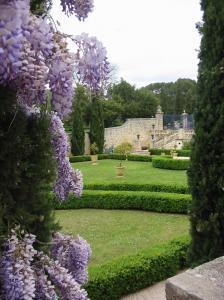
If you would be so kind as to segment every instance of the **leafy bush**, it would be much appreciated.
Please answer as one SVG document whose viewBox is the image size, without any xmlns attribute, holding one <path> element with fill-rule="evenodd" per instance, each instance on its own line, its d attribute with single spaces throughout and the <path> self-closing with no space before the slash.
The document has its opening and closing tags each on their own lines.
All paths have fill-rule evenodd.
<svg viewBox="0 0 224 300">
<path fill-rule="evenodd" d="M 139 161 L 150 162 L 152 161 L 152 157 L 151 156 L 143 155 L 137 155 L 131 154 L 127 156 L 127 159 L 130 161 Z"/>
<path fill-rule="evenodd" d="M 147 192 L 137 191 L 139 192 L 129 191 L 110 191 L 88 190 L 84 190 L 81 198 L 77 199 L 72 195 L 66 203 L 59 203 L 55 201 L 55 209 L 77 209 L 84 208 L 107 209 L 130 209 L 160 212 L 173 213 L 181 213 L 185 214 L 188 213 L 191 202 L 191 195 L 183 194 L 169 193 Z"/>
<path fill-rule="evenodd" d="M 185 185 L 175 185 L 155 184 L 146 184 L 126 183 L 116 183 L 106 184 L 104 183 L 100 184 L 96 183 L 98 184 L 86 184 L 84 185 L 84 189 L 91 190 L 101 190 L 122 191 L 143 191 L 160 192 L 173 193 L 188 194 L 189 192 L 189 187 Z"/>
<path fill-rule="evenodd" d="M 172 241 L 163 245 L 153 247 L 144 250 L 134 255 L 125 256 L 104 264 L 89 269 L 89 282 L 85 287 L 91 300 L 97 300 L 101 299 L 108 300 L 115 300 L 120 299 L 121 296 L 132 293 L 149 286 L 156 282 L 166 279 L 174 275 L 186 265 L 186 254 L 189 244 L 189 237 L 187 236 Z"/>
<path fill-rule="evenodd" d="M 90 155 L 84 155 L 80 156 L 71 156 L 69 159 L 70 163 L 78 162 L 91 161 L 91 159 Z"/>
<path fill-rule="evenodd" d="M 153 167 L 158 168 L 164 169 L 179 170 L 187 170 L 189 166 L 190 162 L 189 160 L 185 160 L 169 159 L 161 157 L 155 157 L 152 159 L 152 163 Z"/>
<path fill-rule="evenodd" d="M 166 155 L 170 155 L 170 152 L 174 149 L 162 149 L 156 148 L 154 149 L 150 149 L 151 155 L 161 155 L 161 154 L 163 151 Z M 178 153 L 178 156 L 182 156 L 189 157 L 191 152 L 190 150 L 176 150 L 178 149 L 174 150 Z"/>
<path fill-rule="evenodd" d="M 99 154 L 98 157 L 99 160 L 108 159 L 123 160 L 127 159 L 126 158 L 126 157 L 125 155 L 117 154 Z"/>
</svg>

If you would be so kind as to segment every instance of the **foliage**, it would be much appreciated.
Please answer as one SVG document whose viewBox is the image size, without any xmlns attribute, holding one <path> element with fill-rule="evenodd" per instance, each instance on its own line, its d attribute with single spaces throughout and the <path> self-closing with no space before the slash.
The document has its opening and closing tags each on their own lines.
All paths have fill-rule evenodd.
<svg viewBox="0 0 224 300">
<path fill-rule="evenodd" d="M 79 101 L 80 100 L 76 98 L 75 101 L 76 101 L 74 105 L 73 106 L 73 119 L 72 128 L 71 147 L 71 151 L 73 155 L 83 155 L 84 153 L 84 144 L 85 136 L 83 123 L 83 119 Z"/>
<path fill-rule="evenodd" d="M 164 114 L 182 114 L 184 110 L 188 113 L 192 114 L 194 110 L 196 99 L 196 82 L 191 79 L 185 79 L 179 78 L 176 82 L 172 82 L 164 83 L 165 82 L 157 83 L 153 83 L 148 85 L 144 89 L 152 91 L 157 97 L 159 102 L 162 107 Z"/>
<path fill-rule="evenodd" d="M 60 204 L 55 200 L 55 208 L 60 209 L 88 208 L 101 209 L 129 209 L 151 211 L 167 213 L 180 213 L 184 214 L 188 213 L 191 202 L 191 196 L 187 194 L 166 193 L 160 192 L 131 191 L 111 191 L 89 190 L 84 190 L 81 198 L 75 201 L 73 196 L 70 197 L 68 202 Z"/>
<path fill-rule="evenodd" d="M 96 143 L 94 141 L 94 143 L 90 145 L 90 147 L 91 153 L 95 155 L 96 154 L 99 152 L 99 149 Z"/>
<path fill-rule="evenodd" d="M 224 100 L 223 102 L 224 88 L 223 74 L 224 42 L 223 32 L 224 30 L 224 8 L 223 1 L 201 0 L 201 6 L 203 13 L 203 24 L 201 29 L 202 37 L 199 58 L 199 70 L 197 90 L 198 94 L 194 116 L 195 124 L 195 134 L 192 149 L 192 161 L 189 173 L 189 181 L 193 198 L 191 218 L 191 231 L 192 241 L 190 255 L 190 261 L 193 263 L 201 263 L 223 255 L 224 251 L 224 203 L 223 199 L 224 149 Z"/>
<path fill-rule="evenodd" d="M 190 141 L 184 141 L 183 143 L 182 150 L 191 150 L 192 146 L 192 142 Z"/>
<path fill-rule="evenodd" d="M 158 168 L 164 169 L 177 170 L 187 170 L 189 166 L 190 162 L 189 160 L 184 160 L 186 159 L 180 160 L 182 159 L 176 159 L 160 157 L 156 157 L 152 159 L 152 163 L 153 167 Z"/>
<path fill-rule="evenodd" d="M 93 144 L 95 143 L 97 145 L 98 149 L 95 153 L 103 153 L 104 143 L 104 125 L 102 108 L 101 104 L 98 98 L 93 96 L 91 110 L 90 130 L 90 143 Z"/>
<path fill-rule="evenodd" d="M 81 156 L 73 156 L 69 157 L 70 164 L 71 163 L 78 162 L 91 161 L 91 157 L 88 155 L 83 155 Z"/>
<path fill-rule="evenodd" d="M 119 154 L 126 157 L 127 160 L 127 155 L 130 154 L 133 148 L 133 147 L 130 143 L 126 142 L 125 142 L 123 143 L 122 143 L 115 147 L 114 152 L 115 154 Z M 121 159 L 120 162 L 120 168 L 122 165 L 122 160 L 124 159 Z"/>
<path fill-rule="evenodd" d="M 112 85 L 108 93 L 108 99 L 102 101 L 104 110 L 105 125 L 108 127 L 120 125 L 128 118 L 150 117 L 155 114 L 158 103 L 155 95 L 150 91 L 146 89 L 137 89 L 121 78 L 120 83 Z"/>
<path fill-rule="evenodd" d="M 170 154 L 173 149 L 165 149 L 153 148 L 149 150 L 152 156 L 153 155 L 161 155 L 162 151 L 163 152 L 167 155 L 171 155 Z M 191 151 L 186 149 L 187 150 L 183 149 L 176 149 L 175 152 L 177 152 L 178 156 L 189 157 L 190 157 Z"/>
<path fill-rule="evenodd" d="M 15 93 L 7 87 L 6 88 L 0 87 L 0 189 L 0 205 L 1 209 L 0 218 L 0 235 L 7 235 L 10 231 L 16 225 L 20 224 L 22 228 L 36 235 L 38 240 L 44 242 L 48 242 L 51 237 L 51 232 L 57 228 L 57 226 L 54 221 L 52 211 L 53 207 L 48 195 L 53 183 L 55 175 L 55 163 L 52 158 L 51 137 L 48 130 L 50 120 L 43 113 L 38 117 L 34 116 L 27 118 L 26 114 L 18 107 L 16 107 L 16 98 Z"/>
<path fill-rule="evenodd" d="M 100 190 L 121 191 L 142 191 L 159 192 L 172 193 L 185 194 L 189 194 L 189 189 L 187 186 L 178 184 L 179 185 L 169 184 L 159 184 L 147 183 L 143 184 L 135 183 L 93 183 L 88 184 L 88 183 L 84 185 L 84 189 L 91 190 Z"/>
<path fill-rule="evenodd" d="M 92 269 L 90 275 L 90 279 L 86 288 L 91 299 L 94 300 L 102 299 L 109 300 L 114 300 L 118 299 L 123 295 L 132 293 L 149 286 L 156 282 L 166 279 L 176 274 L 178 270 L 184 269 L 182 268 L 186 266 L 186 254 L 189 243 L 189 237 L 183 237 L 172 241 L 163 245 L 152 247 L 134 255 L 125 256 Z"/>
<path fill-rule="evenodd" d="M 52 158 L 54 157 L 57 163 L 57 173 L 54 190 L 60 200 L 65 200 L 71 190 L 78 197 L 82 190 L 82 178 L 79 172 L 74 170 L 70 165 L 67 156 L 69 149 L 69 145 L 61 119 L 69 115 L 73 97 L 73 76 L 75 67 L 84 84 L 88 86 L 94 94 L 99 92 L 96 84 L 107 76 L 106 50 L 100 42 L 93 38 L 85 36 L 85 42 L 91 41 L 91 50 L 87 44 L 82 44 L 82 49 L 77 48 L 77 54 L 70 53 L 67 47 L 67 37 L 56 30 L 54 24 L 42 15 L 51 3 L 37 0 L 31 2 L 31 7 L 29 1 L 17 0 L 14 1 L 2 1 L 0 5 L 0 62 L 1 107 L 0 134 L 2 141 L 0 153 L 0 160 L 2 176 L 0 183 L 1 187 L 0 202 L 1 210 L 0 221 L 1 229 L 5 239 L 11 228 L 18 224 L 23 228 L 18 239 L 14 231 L 8 236 L 0 262 L 0 299 L 7 299 L 69 299 L 87 299 L 87 293 L 82 289 L 78 282 L 82 283 L 79 274 L 81 264 L 88 260 L 81 254 L 84 249 L 80 238 L 76 241 L 79 245 L 79 253 L 73 254 L 75 240 L 69 238 L 69 247 L 65 252 L 67 256 L 59 252 L 55 262 L 42 252 L 36 251 L 33 246 L 37 234 L 36 244 L 46 245 L 51 233 L 56 227 L 52 219 L 52 207 L 48 197 L 54 175 L 54 165 Z M 61 0 L 62 10 L 68 15 L 75 14 L 79 20 L 84 20 L 93 7 L 93 0 L 73 1 Z M 68 267 L 78 265 L 75 270 L 67 269 L 59 264 L 59 260 Z M 74 40 L 79 47 L 80 37 L 75 37 Z M 51 99 L 47 96 L 47 85 L 50 89 Z M 59 243 L 61 248 L 63 241 L 56 240 L 55 244 Z M 31 232 L 22 237 L 23 232 Z M 39 16 L 31 14 L 30 9 Z M 90 79 L 88 71 L 92 72 Z"/>
</svg>

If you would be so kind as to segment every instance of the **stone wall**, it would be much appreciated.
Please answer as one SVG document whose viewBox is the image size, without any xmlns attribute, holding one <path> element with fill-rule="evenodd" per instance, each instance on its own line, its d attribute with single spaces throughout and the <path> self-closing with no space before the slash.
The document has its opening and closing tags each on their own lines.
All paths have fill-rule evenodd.
<svg viewBox="0 0 224 300">
<path fill-rule="evenodd" d="M 134 119 L 127 119 L 125 123 L 123 125 L 115 127 L 107 128 L 105 128 L 105 142 L 106 148 L 115 147 L 120 144 L 124 142 L 128 142 L 131 143 L 136 150 L 142 147 L 143 146 L 147 147 L 148 146 L 150 141 L 149 136 L 151 132 L 152 132 L 154 127 L 156 127 L 156 118 L 138 118 Z"/>
</svg>

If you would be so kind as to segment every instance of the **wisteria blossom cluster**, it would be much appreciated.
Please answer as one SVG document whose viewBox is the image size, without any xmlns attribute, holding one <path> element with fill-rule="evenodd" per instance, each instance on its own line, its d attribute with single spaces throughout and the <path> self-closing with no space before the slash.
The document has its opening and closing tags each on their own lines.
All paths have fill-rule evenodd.
<svg viewBox="0 0 224 300">
<path fill-rule="evenodd" d="M 16 231 L 12 229 L 12 233 L 5 245 L 5 249 L 0 259 L 0 299 L 14 300 L 23 299 L 29 300 L 33 299 L 54 300 L 58 299 L 69 300 L 84 300 L 88 299 L 87 293 L 79 284 L 85 281 L 80 282 L 74 277 L 74 273 L 62 265 L 68 263 L 65 259 L 69 259 L 69 263 L 74 265 L 69 267 L 73 270 L 79 269 L 78 278 L 87 278 L 86 268 L 91 252 L 90 247 L 85 240 L 79 237 L 75 240 L 70 237 L 57 234 L 53 242 L 54 255 L 60 260 L 55 260 L 42 252 L 36 251 L 33 247 L 35 240 L 35 235 L 27 234 L 19 239 Z M 63 254 L 63 259 L 60 258 L 61 248 L 67 251 L 67 258 Z M 70 245 L 70 247 L 65 245 L 65 240 Z M 77 268 L 80 264 L 83 268 Z M 79 250 L 79 256 L 77 253 Z"/>
<path fill-rule="evenodd" d="M 83 182 L 81 172 L 78 170 L 74 170 L 70 164 L 67 154 L 70 148 L 67 135 L 65 132 L 62 121 L 54 112 L 51 116 L 50 127 L 50 131 L 52 136 L 52 140 L 51 140 L 58 166 L 57 178 L 54 190 L 59 199 L 63 201 L 67 199 L 70 191 L 71 191 L 78 197 L 81 195 L 83 187 Z"/>
<path fill-rule="evenodd" d="M 64 235 L 60 233 L 56 233 L 54 236 L 54 242 L 52 243 L 51 252 L 52 257 L 60 263 L 64 268 L 68 269 L 71 273 L 73 277 L 79 284 L 83 284 L 87 283 L 88 279 L 87 265 L 91 255 L 91 249 L 87 242 L 78 235 L 76 241 L 69 235 Z"/>
<path fill-rule="evenodd" d="M 105 48 L 100 41 L 98 41 L 96 37 L 91 37 L 86 33 L 82 33 L 81 35 L 77 36 L 72 40 L 77 44 L 76 61 L 76 74 L 80 82 L 85 85 L 94 93 L 100 93 L 105 83 L 108 79 L 108 75 L 110 71 L 109 68 L 109 63 L 107 57 L 107 53 Z"/>
<path fill-rule="evenodd" d="M 80 0 L 61 0 L 61 4 L 63 11 L 64 12 L 68 15 L 76 14 L 74 15 L 80 20 L 84 20 L 93 9 L 94 5 L 93 4 L 93 0 L 84 0 L 86 1 Z"/>
<path fill-rule="evenodd" d="M 67 158 L 68 150 L 68 141 L 62 124 L 59 119 L 67 116 L 71 111 L 73 98 L 74 84 L 74 73 L 78 74 L 80 81 L 87 86 L 91 91 L 98 92 L 102 82 L 106 77 L 108 66 L 105 49 L 97 39 L 84 34 L 74 39 L 78 48 L 77 54 L 73 54 L 68 51 L 67 46 L 66 36 L 56 31 L 51 23 L 45 18 L 35 16 L 30 14 L 30 5 L 29 0 L 0 0 L 0 84 L 6 85 L 16 89 L 17 93 L 18 104 L 23 107 L 28 115 L 37 108 L 46 103 L 46 94 L 48 85 L 52 94 L 51 105 L 52 109 L 50 131 L 52 134 L 52 143 L 57 161 L 58 169 L 56 183 L 54 189 L 58 197 L 63 201 L 68 198 L 69 192 L 74 192 L 77 197 L 81 194 L 82 184 L 82 178 L 79 171 L 74 171 L 70 166 Z M 84 20 L 93 8 L 93 0 L 62 0 L 61 3 L 64 12 L 68 14 L 75 14 L 80 20 Z"/>
</svg>

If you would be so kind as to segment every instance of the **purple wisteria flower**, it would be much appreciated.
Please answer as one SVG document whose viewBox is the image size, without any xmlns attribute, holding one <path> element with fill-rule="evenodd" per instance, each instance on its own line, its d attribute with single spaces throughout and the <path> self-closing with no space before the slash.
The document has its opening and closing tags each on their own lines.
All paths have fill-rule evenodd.
<svg viewBox="0 0 224 300">
<path fill-rule="evenodd" d="M 52 114 L 51 117 L 50 127 L 49 129 L 51 133 L 52 137 L 52 144 L 55 156 L 57 163 L 57 177 L 56 182 L 54 188 L 55 193 L 61 201 L 65 201 L 68 197 L 70 192 L 74 193 L 77 198 L 81 195 L 83 187 L 83 182 L 81 172 L 78 170 L 74 170 L 70 164 L 69 160 L 67 156 L 70 149 L 69 143 L 68 141 L 68 137 L 64 129 L 63 124 L 60 118 L 56 114 Z"/>
<path fill-rule="evenodd" d="M 0 84 L 6 84 L 17 78 L 18 73 L 22 65 L 21 58 L 23 54 L 23 47 L 24 37 L 22 28 L 23 24 L 27 22 L 29 15 L 29 0 L 19 0 L 11 1 L 1 0 L 0 3 L 0 62 L 1 60 L 0 69 Z"/>
<path fill-rule="evenodd" d="M 86 19 L 90 11 L 91 13 L 92 11 L 94 6 L 93 4 L 93 0 L 61 0 L 61 4 L 63 11 L 64 12 L 68 15 L 70 15 L 75 14 L 75 15 L 80 21 Z"/>
<path fill-rule="evenodd" d="M 64 254 L 57 250 L 57 261 L 51 258 L 42 252 L 39 252 L 34 249 L 33 245 L 36 239 L 35 235 L 27 234 L 23 237 L 18 238 L 18 230 L 12 230 L 12 233 L 5 244 L 5 248 L 0 259 L 0 299 L 9 300 L 17 300 L 22 299 L 30 300 L 34 299 L 51 300 L 55 300 L 59 299 L 64 300 L 88 300 L 87 292 L 81 288 L 81 286 L 76 278 L 79 274 L 76 276 L 75 271 L 71 272 L 60 263 L 63 262 Z M 55 238 L 53 246 L 58 250 L 62 245 L 62 240 L 64 241 L 68 239 L 70 245 L 77 243 L 82 245 L 81 251 L 81 255 L 77 256 L 77 254 L 74 255 L 80 259 L 75 262 L 82 266 L 87 265 L 86 255 L 91 252 L 89 245 L 81 238 L 74 240 L 70 237 L 64 238 L 62 234 L 56 233 L 57 238 Z M 84 255 L 82 250 L 85 249 L 88 253 Z M 74 251 L 79 249 L 71 248 Z M 78 268 L 76 272 L 80 272 Z"/>
<path fill-rule="evenodd" d="M 53 258 L 59 261 L 62 266 L 69 270 L 76 281 L 80 284 L 85 284 L 88 280 L 88 276 L 87 265 L 89 261 L 92 252 L 89 244 L 83 239 L 78 235 L 75 240 L 69 235 L 64 235 L 60 233 L 55 233 L 53 240 L 53 244 L 51 248 L 51 254 Z"/>
<path fill-rule="evenodd" d="M 34 299 L 35 287 L 35 279 L 34 272 L 31 266 L 34 255 L 38 252 L 33 248 L 33 244 L 35 240 L 35 236 L 33 235 L 26 234 L 23 240 L 19 241 L 15 232 L 16 231 L 12 231 L 12 235 L 8 240 L 5 246 L 5 249 L 0 259 L 0 282 L 1 288 L 0 295 L 4 299 L 8 300 L 27 299 Z"/>
<path fill-rule="evenodd" d="M 49 84 L 52 94 L 52 109 L 57 112 L 60 118 L 67 116 L 71 111 L 73 98 L 74 94 L 73 77 L 74 71 L 74 57 L 68 51 L 64 50 L 64 52 L 60 47 L 51 62 L 49 73 Z"/>
<path fill-rule="evenodd" d="M 103 86 L 108 79 L 109 69 L 109 63 L 107 59 L 107 53 L 105 48 L 100 41 L 98 41 L 96 37 L 91 37 L 85 33 L 80 34 L 82 35 L 77 36 L 73 39 L 76 44 L 78 48 L 76 54 L 76 73 L 79 81 L 86 86 L 93 92 L 100 92 Z"/>
</svg>

